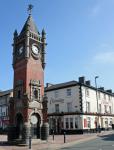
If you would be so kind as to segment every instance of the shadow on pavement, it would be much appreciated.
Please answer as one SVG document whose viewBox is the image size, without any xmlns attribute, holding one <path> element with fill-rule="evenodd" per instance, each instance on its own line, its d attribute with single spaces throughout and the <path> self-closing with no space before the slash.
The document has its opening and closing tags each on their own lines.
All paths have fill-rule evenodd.
<svg viewBox="0 0 114 150">
<path fill-rule="evenodd" d="M 0 146 L 10 146 L 10 144 L 8 142 L 4 141 L 0 141 Z"/>
<path fill-rule="evenodd" d="M 6 141 L 0 141 L 0 146 L 5 146 L 3 147 L 8 146 L 16 146 L 21 147 L 25 146 L 26 148 L 26 145 L 14 143 L 11 143 L 11 144 Z"/>
<path fill-rule="evenodd" d="M 114 141 L 114 134 L 110 134 L 108 135 L 100 135 L 98 136 L 102 138 L 102 140 L 109 141 Z"/>
</svg>

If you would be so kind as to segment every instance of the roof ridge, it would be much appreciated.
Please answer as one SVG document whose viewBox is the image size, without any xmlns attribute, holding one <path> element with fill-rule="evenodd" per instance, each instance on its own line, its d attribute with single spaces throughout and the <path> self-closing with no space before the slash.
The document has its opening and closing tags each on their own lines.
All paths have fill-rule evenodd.
<svg viewBox="0 0 114 150">
<path fill-rule="evenodd" d="M 67 87 L 76 85 L 78 82 L 74 80 L 70 81 L 57 84 L 54 84 L 48 87 L 45 87 L 46 90 L 50 90 L 55 89 Z"/>
</svg>

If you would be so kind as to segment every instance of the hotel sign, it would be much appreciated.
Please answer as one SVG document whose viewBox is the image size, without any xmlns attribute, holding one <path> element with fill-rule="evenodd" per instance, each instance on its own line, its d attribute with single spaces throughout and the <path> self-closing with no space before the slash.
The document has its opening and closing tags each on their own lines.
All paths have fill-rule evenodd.
<svg viewBox="0 0 114 150">
<path fill-rule="evenodd" d="M 61 99 L 55 99 L 51 98 L 50 103 L 54 103 L 59 102 L 60 103 L 64 103 L 64 99 L 59 98 Z"/>
</svg>

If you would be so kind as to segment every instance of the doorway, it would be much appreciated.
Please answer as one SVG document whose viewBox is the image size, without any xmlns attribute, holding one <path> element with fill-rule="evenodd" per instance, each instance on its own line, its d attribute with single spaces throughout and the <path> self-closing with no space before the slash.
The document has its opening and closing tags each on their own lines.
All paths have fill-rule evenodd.
<svg viewBox="0 0 114 150">
<path fill-rule="evenodd" d="M 39 114 L 35 113 L 31 115 L 31 135 L 33 139 L 39 139 L 40 137 L 40 129 L 41 119 Z"/>
<path fill-rule="evenodd" d="M 21 113 L 18 113 L 16 116 L 16 138 L 18 139 L 22 139 L 23 131 L 23 117 Z"/>
</svg>

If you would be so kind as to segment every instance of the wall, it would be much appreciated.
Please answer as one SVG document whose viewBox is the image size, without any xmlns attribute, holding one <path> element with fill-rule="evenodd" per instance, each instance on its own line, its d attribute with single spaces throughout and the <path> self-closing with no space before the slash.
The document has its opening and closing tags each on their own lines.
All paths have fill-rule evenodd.
<svg viewBox="0 0 114 150">
<path fill-rule="evenodd" d="M 69 88 L 60 89 L 52 91 L 46 92 L 46 94 L 48 98 L 48 113 L 52 113 L 55 112 L 55 104 L 59 104 L 60 110 L 60 112 L 68 112 L 67 107 L 67 103 L 71 102 L 72 104 L 72 112 L 80 111 L 79 104 L 79 87 L 77 86 L 73 86 L 75 87 L 69 87 L 71 88 L 67 87 Z M 71 96 L 67 96 L 66 91 L 67 89 L 71 89 Z M 55 96 L 55 92 L 58 92 L 58 96 Z"/>
</svg>

